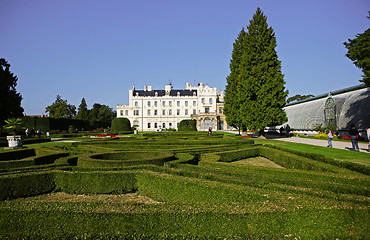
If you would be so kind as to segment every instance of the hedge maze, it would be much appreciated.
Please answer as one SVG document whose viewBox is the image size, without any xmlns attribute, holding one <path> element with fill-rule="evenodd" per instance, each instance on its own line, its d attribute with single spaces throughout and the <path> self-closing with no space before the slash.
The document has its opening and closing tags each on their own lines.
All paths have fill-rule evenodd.
<svg viewBox="0 0 370 240">
<path fill-rule="evenodd" d="M 150 133 L 117 139 L 92 139 L 66 144 L 58 143 L 35 147 L 30 146 L 19 150 L 0 150 L 0 239 L 32 239 L 47 238 L 96 239 L 267 239 L 300 238 L 304 239 L 341 238 L 363 239 L 369 236 L 369 206 L 370 186 L 369 169 L 365 166 L 336 160 L 319 155 L 285 150 L 273 146 L 255 144 L 252 139 L 214 133 L 212 137 L 200 132 L 171 132 L 167 133 Z M 76 197 L 90 195 L 123 198 L 130 195 L 151 198 L 151 202 L 124 203 L 112 201 L 81 201 L 67 202 L 62 199 L 52 201 L 47 199 L 58 194 L 72 194 Z"/>
</svg>

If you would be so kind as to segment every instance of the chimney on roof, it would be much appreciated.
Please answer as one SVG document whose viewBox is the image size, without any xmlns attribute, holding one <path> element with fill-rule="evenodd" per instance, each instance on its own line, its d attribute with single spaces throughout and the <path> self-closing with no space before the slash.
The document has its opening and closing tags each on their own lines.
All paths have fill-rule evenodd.
<svg viewBox="0 0 370 240">
<path fill-rule="evenodd" d="M 149 85 L 147 90 L 150 91 L 152 91 L 152 87 L 153 86 Z"/>
<path fill-rule="evenodd" d="M 169 85 L 165 85 L 165 90 L 166 92 L 170 92 L 172 90 L 172 86 L 170 83 Z"/>
<path fill-rule="evenodd" d="M 147 89 L 146 85 L 144 85 L 144 91 L 148 90 Z"/>
</svg>

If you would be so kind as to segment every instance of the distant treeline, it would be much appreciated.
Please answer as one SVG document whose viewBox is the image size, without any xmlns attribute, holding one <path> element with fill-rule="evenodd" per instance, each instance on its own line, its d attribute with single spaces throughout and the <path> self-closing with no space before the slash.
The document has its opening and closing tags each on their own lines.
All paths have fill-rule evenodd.
<svg viewBox="0 0 370 240">
<path fill-rule="evenodd" d="M 30 117 L 23 117 L 24 128 L 25 127 L 30 129 L 34 128 L 35 130 L 39 129 L 43 132 L 52 131 L 50 130 L 68 131 L 71 127 L 80 131 L 83 130 L 93 130 L 99 128 L 105 128 L 110 127 L 110 123 L 101 121 L 85 120 L 74 119 L 58 118 L 52 118 Z"/>
</svg>

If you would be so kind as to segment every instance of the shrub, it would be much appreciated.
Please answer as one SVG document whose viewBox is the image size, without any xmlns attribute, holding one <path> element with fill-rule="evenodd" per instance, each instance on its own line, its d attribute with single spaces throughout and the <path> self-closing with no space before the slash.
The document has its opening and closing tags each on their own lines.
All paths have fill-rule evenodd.
<svg viewBox="0 0 370 240">
<path fill-rule="evenodd" d="M 178 131 L 197 131 L 196 124 L 196 120 L 185 119 L 180 122 L 178 127 Z"/>
<path fill-rule="evenodd" d="M 37 155 L 36 154 L 34 149 L 24 149 L 20 150 L 14 151 L 1 152 L 0 155 L 0 160 L 6 160 L 4 161 L 10 160 L 14 160 L 21 159 L 33 156 Z"/>
<path fill-rule="evenodd" d="M 94 155 L 90 157 L 84 156 L 79 157 L 77 165 L 80 167 L 92 168 L 103 167 L 121 167 L 137 165 L 151 164 L 158 165 L 162 165 L 166 162 L 174 159 L 174 154 L 165 152 L 149 152 L 128 151 L 124 152 L 106 153 Z"/>
<path fill-rule="evenodd" d="M 51 192 L 54 188 L 54 178 L 52 172 L 46 173 L 38 173 L 20 174 L 16 174 L 9 176 L 4 176 L 0 177 L 0 200 L 30 196 Z"/>
<path fill-rule="evenodd" d="M 28 138 L 23 140 L 23 145 L 31 144 L 40 143 L 46 142 L 50 142 L 52 140 L 49 138 L 40 138 L 42 139 L 36 138 Z"/>
<path fill-rule="evenodd" d="M 131 124 L 129 120 L 130 119 L 124 118 L 116 118 L 112 120 L 111 131 L 117 131 L 115 132 L 126 131 L 131 131 Z"/>
<path fill-rule="evenodd" d="M 74 133 L 75 131 L 75 127 L 73 125 L 69 125 L 68 130 L 69 133 Z"/>
<path fill-rule="evenodd" d="M 62 191 L 67 193 L 84 194 L 98 194 L 96 193 L 105 194 L 112 193 L 119 194 L 132 192 L 136 192 L 136 182 L 135 173 L 123 171 L 119 172 L 107 172 L 103 171 L 99 172 L 71 172 L 61 171 L 56 173 L 55 180 L 56 190 Z"/>
</svg>

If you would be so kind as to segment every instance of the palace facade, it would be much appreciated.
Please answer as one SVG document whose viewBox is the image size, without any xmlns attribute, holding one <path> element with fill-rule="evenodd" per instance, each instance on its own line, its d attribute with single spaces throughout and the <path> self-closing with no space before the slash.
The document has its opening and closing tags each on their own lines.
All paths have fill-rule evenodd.
<svg viewBox="0 0 370 240">
<path fill-rule="evenodd" d="M 153 90 L 151 86 L 144 86 L 144 90 L 136 90 L 134 86 L 129 92 L 129 105 L 117 105 L 117 117 L 123 117 L 128 118 L 133 126 L 136 126 L 139 131 L 160 131 L 166 129 L 177 129 L 180 122 L 185 119 L 196 119 L 198 131 L 206 130 L 210 127 L 214 130 L 224 130 L 228 128 L 223 112 L 224 98 L 224 93 L 216 88 L 212 88 L 199 82 L 198 86 L 192 86 L 188 82 L 185 89 L 173 89 L 171 84 L 165 86 L 165 90 Z"/>
</svg>

